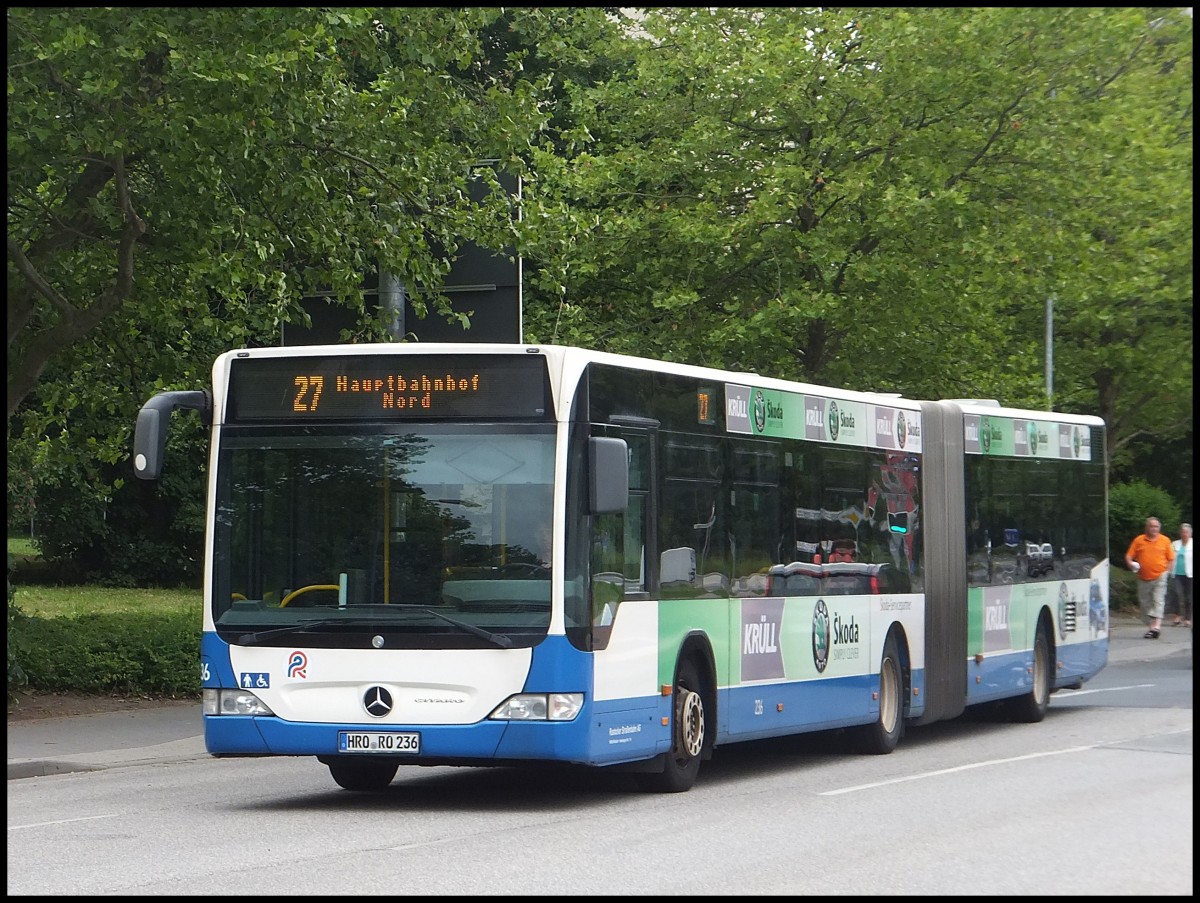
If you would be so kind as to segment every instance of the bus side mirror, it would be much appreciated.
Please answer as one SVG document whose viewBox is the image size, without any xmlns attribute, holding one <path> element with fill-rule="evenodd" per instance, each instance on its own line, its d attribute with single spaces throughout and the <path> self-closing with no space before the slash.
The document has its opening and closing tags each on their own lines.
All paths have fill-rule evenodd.
<svg viewBox="0 0 1200 903">
<path fill-rule="evenodd" d="M 135 429 L 133 462 L 135 476 L 145 480 L 154 480 L 159 478 L 162 469 L 167 431 L 171 414 L 176 407 L 186 407 L 198 410 L 206 424 L 211 423 L 212 409 L 212 395 L 204 390 L 159 392 L 145 403 L 139 412 Z"/>
<path fill-rule="evenodd" d="M 623 439 L 607 437 L 590 437 L 589 442 L 589 505 L 591 514 L 623 513 L 628 506 L 629 456 L 627 443 Z"/>
</svg>

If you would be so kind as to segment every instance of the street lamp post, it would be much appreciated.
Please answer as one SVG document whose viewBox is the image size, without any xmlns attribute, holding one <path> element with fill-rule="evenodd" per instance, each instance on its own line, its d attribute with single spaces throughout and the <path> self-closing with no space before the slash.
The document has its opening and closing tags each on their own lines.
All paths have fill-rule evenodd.
<svg viewBox="0 0 1200 903">
<path fill-rule="evenodd" d="M 1047 297 L 1045 311 L 1045 380 L 1048 410 L 1053 410 L 1053 311 L 1055 295 L 1052 291 Z"/>
<path fill-rule="evenodd" d="M 1055 295 L 1053 290 L 1047 294 L 1045 309 L 1045 382 L 1047 401 L 1047 410 L 1053 410 L 1053 310 Z M 1049 272 L 1051 280 L 1055 279 L 1053 266 L 1054 260 L 1052 253 L 1049 257 Z"/>
</svg>

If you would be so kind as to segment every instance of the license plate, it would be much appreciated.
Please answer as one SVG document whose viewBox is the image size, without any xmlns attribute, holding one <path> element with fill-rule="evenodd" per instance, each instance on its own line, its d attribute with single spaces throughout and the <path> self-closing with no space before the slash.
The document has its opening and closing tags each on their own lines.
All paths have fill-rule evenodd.
<svg viewBox="0 0 1200 903">
<path fill-rule="evenodd" d="M 339 751 L 345 753 L 404 754 L 420 754 L 420 734 L 415 732 L 339 732 L 338 739 Z"/>
</svg>

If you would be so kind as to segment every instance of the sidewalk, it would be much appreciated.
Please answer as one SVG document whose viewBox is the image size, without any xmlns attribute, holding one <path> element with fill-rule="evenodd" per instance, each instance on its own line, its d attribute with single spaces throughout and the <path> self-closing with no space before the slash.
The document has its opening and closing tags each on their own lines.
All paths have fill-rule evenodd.
<svg viewBox="0 0 1200 903">
<path fill-rule="evenodd" d="M 97 770 L 128 765 L 181 762 L 206 757 L 200 703 L 175 701 L 132 711 L 51 718 L 9 723 L 7 727 L 8 779 Z M 1192 630 L 1164 625 L 1159 640 L 1145 639 L 1143 622 L 1127 615 L 1115 615 L 1110 628 L 1109 663 L 1156 660 L 1177 653 L 1191 653 Z"/>
<path fill-rule="evenodd" d="M 208 756 L 204 743 L 200 700 L 183 702 L 173 701 L 132 711 L 58 717 L 7 723 L 8 779 L 104 769 L 126 765 L 183 761 Z"/>
<path fill-rule="evenodd" d="M 1155 660 L 1177 652 L 1192 652 L 1193 629 L 1183 627 L 1172 627 L 1170 623 L 1171 615 L 1165 616 L 1158 640 L 1144 638 L 1146 624 L 1136 616 L 1124 614 L 1113 614 L 1110 626 L 1109 663 Z"/>
</svg>

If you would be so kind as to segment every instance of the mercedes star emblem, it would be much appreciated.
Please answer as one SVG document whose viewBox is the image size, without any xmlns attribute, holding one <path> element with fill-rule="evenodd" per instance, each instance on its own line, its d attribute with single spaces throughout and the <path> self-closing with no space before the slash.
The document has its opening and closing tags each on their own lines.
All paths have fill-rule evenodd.
<svg viewBox="0 0 1200 903">
<path fill-rule="evenodd" d="M 371 688 L 364 694 L 363 703 L 367 712 L 374 717 L 384 717 L 392 710 L 393 706 L 392 696 L 385 688 L 377 686 Z"/>
</svg>

